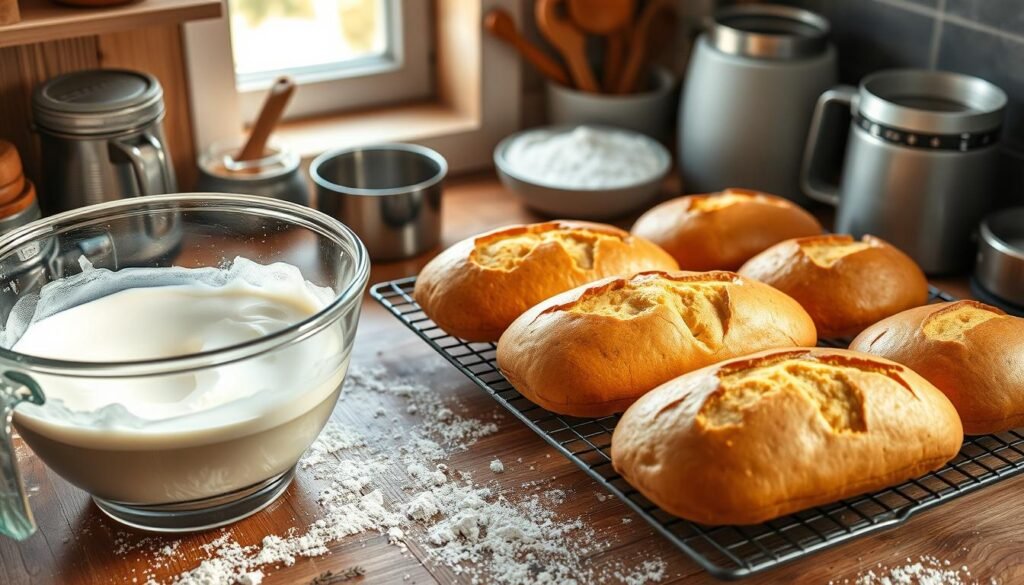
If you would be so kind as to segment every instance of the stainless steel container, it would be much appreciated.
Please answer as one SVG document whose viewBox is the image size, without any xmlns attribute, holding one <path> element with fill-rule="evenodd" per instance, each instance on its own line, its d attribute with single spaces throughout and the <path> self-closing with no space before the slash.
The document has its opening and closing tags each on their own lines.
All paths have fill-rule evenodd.
<svg viewBox="0 0 1024 585">
<path fill-rule="evenodd" d="M 815 13 L 792 7 L 756 4 L 727 7 L 717 11 L 708 31 L 699 36 L 695 44 L 680 100 L 679 125 L 679 164 L 686 192 L 695 193 L 719 191 L 731 187 L 756 189 L 800 201 L 806 200 L 800 189 L 799 175 L 804 146 L 815 102 L 820 94 L 837 82 L 836 51 L 828 40 L 830 28 L 828 21 Z"/>
<path fill-rule="evenodd" d="M 995 296 L 999 300 L 1012 306 L 1007 308 L 1018 314 L 1024 314 L 1024 207 L 1018 207 L 997 212 L 990 215 L 981 223 L 979 249 L 974 275 L 976 283 L 986 292 Z"/>
<path fill-rule="evenodd" d="M 395 260 L 413 257 L 437 246 L 440 241 L 442 184 L 447 172 L 447 163 L 441 155 L 431 149 L 411 144 L 385 144 L 339 150 L 322 154 L 311 163 L 310 174 L 317 187 L 317 208 L 340 220 L 351 228 L 365 244 L 372 260 Z"/>
<path fill-rule="evenodd" d="M 107 201 L 136 196 L 175 192 L 177 187 L 161 124 L 164 114 L 161 86 L 155 77 L 144 73 L 122 70 L 86 70 L 54 77 L 37 88 L 33 97 L 34 124 L 41 137 L 43 172 L 41 208 L 49 214 Z"/>
<path fill-rule="evenodd" d="M 310 205 L 310 188 L 300 168 L 301 159 L 296 152 L 273 146 L 267 147 L 266 156 L 252 161 L 235 161 L 233 157 L 240 151 L 242 145 L 237 143 L 213 144 L 198 158 L 199 176 L 196 190 L 202 192 L 219 192 L 258 195 L 305 205 Z"/>
<path fill-rule="evenodd" d="M 40 194 L 40 206 L 45 215 L 103 202 L 138 196 L 176 192 L 177 186 L 161 124 L 164 114 L 161 85 L 154 76 L 134 71 L 106 69 L 80 71 L 54 77 L 37 88 L 33 97 L 34 124 L 40 136 L 42 146 L 43 188 Z M 119 267 L 148 263 L 173 251 L 181 243 L 177 216 L 166 214 L 157 218 L 139 215 L 136 239 L 114 248 L 106 235 L 99 233 L 90 245 L 98 250 L 107 250 L 112 261 Z"/>
<path fill-rule="evenodd" d="M 858 88 L 842 86 L 824 93 L 817 104 L 804 160 L 803 182 L 805 190 L 816 199 L 838 206 L 835 230 L 859 236 L 869 233 L 886 239 L 913 257 L 930 274 L 951 273 L 968 269 L 974 257 L 972 234 L 990 207 L 998 154 L 997 149 L 1007 97 L 1001 89 L 982 79 L 948 72 L 924 70 L 891 70 L 869 75 Z M 840 138 L 849 127 L 842 167 L 837 168 Z M 839 117 L 832 115 L 834 109 L 853 118 Z"/>
</svg>

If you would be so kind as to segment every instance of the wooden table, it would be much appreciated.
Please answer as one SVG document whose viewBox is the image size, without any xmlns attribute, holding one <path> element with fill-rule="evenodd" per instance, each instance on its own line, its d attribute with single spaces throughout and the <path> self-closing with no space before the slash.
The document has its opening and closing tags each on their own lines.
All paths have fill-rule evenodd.
<svg viewBox="0 0 1024 585">
<path fill-rule="evenodd" d="M 526 481 L 543 480 L 571 495 L 556 509 L 559 514 L 586 519 L 610 546 L 589 561 L 602 566 L 643 556 L 658 556 L 668 563 L 665 583 L 695 584 L 716 582 L 614 498 L 599 498 L 599 485 L 508 414 L 369 298 L 364 305 L 353 361 L 354 365 L 379 363 L 392 371 L 431 371 L 431 385 L 462 402 L 469 416 L 495 416 L 500 430 L 451 460 L 453 466 L 483 473 L 492 459 L 499 457 L 507 464 L 506 472 L 495 477 L 507 490 L 516 490 Z M 160 570 L 152 570 L 151 557 L 139 552 L 161 540 L 143 541 L 144 535 L 123 528 L 106 519 L 84 494 L 53 474 L 23 445 L 18 454 L 40 530 L 25 543 L 0 540 L 0 583 L 14 585 L 37 584 L 143 583 L 148 575 L 163 580 L 195 566 L 205 556 L 198 547 L 219 535 L 219 531 L 188 536 Z M 840 583 L 880 564 L 898 566 L 925 554 L 970 567 L 972 577 L 985 584 L 993 577 L 1001 583 L 1024 583 L 1024 520 L 1019 512 L 1024 476 L 985 489 L 917 517 L 895 529 L 861 539 L 745 581 L 749 583 Z M 366 575 L 350 583 L 443 583 L 467 581 L 446 567 L 424 561 L 426 554 L 412 534 L 406 551 L 389 544 L 387 536 L 370 531 L 331 544 L 331 554 L 313 559 L 300 559 L 292 567 L 268 568 L 265 583 L 307 583 L 322 572 L 360 565 Z M 445 245 L 497 225 L 534 219 L 488 175 L 451 181 L 444 204 Z M 317 513 L 315 481 L 301 473 L 285 495 L 268 509 L 231 527 L 232 536 L 243 544 L 259 542 L 264 535 L 306 525 Z M 341 401 L 333 416 L 358 428 L 377 406 L 396 408 L 383 396 L 379 405 Z M 370 283 L 416 274 L 426 259 L 374 266 Z M 957 294 L 967 294 L 962 280 L 942 281 Z"/>
</svg>

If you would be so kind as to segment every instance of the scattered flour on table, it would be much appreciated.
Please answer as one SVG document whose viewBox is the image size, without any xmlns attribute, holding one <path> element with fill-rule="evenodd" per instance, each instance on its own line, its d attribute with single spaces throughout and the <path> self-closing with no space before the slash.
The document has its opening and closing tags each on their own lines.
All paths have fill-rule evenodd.
<svg viewBox="0 0 1024 585">
<path fill-rule="evenodd" d="M 461 416 L 461 404 L 412 379 L 389 376 L 383 368 L 351 367 L 341 399 L 358 401 L 373 392 L 398 398 L 418 416 L 415 426 L 399 434 L 383 416 L 370 419 L 366 437 L 333 418 L 300 462 L 301 473 L 313 476 L 319 486 L 317 519 L 304 529 L 293 529 L 284 534 L 266 536 L 261 542 L 245 545 L 236 541 L 229 529 L 222 529 L 217 537 L 200 548 L 205 557 L 198 566 L 160 584 L 151 576 L 175 555 L 180 542 L 148 537 L 132 543 L 127 532 L 118 546 L 125 552 L 140 549 L 150 551 L 149 585 L 257 585 L 276 567 L 293 565 L 298 558 L 329 554 L 329 545 L 349 535 L 371 532 L 386 535 L 390 543 L 400 547 L 416 546 L 425 553 L 429 562 L 443 565 L 472 583 L 572 585 L 613 580 L 630 585 L 644 585 L 664 579 L 667 565 L 661 559 L 649 557 L 595 569 L 585 559 L 612 545 L 579 518 L 563 518 L 552 509 L 568 499 L 565 489 L 541 489 L 542 482 L 530 482 L 534 490 L 504 489 L 493 481 L 477 483 L 471 473 L 449 467 L 451 457 L 499 430 L 495 422 Z M 409 478 L 401 496 L 384 495 L 382 477 L 403 473 Z M 505 470 L 497 458 L 491 462 L 491 471 Z"/>
<path fill-rule="evenodd" d="M 320 465 L 337 452 L 342 450 L 365 445 L 364 439 L 357 432 L 334 425 L 325 427 L 314 443 L 299 462 L 301 468 L 306 469 Z"/>
<path fill-rule="evenodd" d="M 495 459 L 490 462 L 489 467 L 492 472 L 496 473 L 500 473 L 504 472 L 504 465 L 499 459 Z"/>
<path fill-rule="evenodd" d="M 650 583 L 656 583 L 664 579 L 667 567 L 666 563 L 662 559 L 645 560 L 632 570 L 618 569 L 613 573 L 616 578 L 623 582 L 624 585 L 646 585 Z"/>
<path fill-rule="evenodd" d="M 856 577 L 828 581 L 829 585 L 983 585 L 998 585 L 997 580 L 979 581 L 974 579 L 967 565 L 959 565 L 925 554 L 915 561 L 910 558 L 906 558 L 906 563 L 898 566 L 891 566 L 880 563 L 871 569 L 858 573 Z"/>
</svg>

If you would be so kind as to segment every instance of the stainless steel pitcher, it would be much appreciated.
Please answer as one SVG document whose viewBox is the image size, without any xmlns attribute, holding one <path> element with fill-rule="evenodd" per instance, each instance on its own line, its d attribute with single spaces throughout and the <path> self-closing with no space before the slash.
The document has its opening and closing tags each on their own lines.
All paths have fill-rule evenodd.
<svg viewBox="0 0 1024 585">
<path fill-rule="evenodd" d="M 982 79 L 950 72 L 923 70 L 889 70 L 867 76 L 858 87 L 841 86 L 823 93 L 816 106 L 803 163 L 802 186 L 813 198 L 838 206 L 835 230 L 859 237 L 867 232 L 889 241 L 913 257 L 927 274 L 948 274 L 970 267 L 974 253 L 973 234 L 983 216 L 990 208 L 998 154 L 997 150 L 1007 97 L 1001 89 Z M 844 154 L 840 129 L 849 126 Z"/>
<path fill-rule="evenodd" d="M 39 86 L 33 96 L 34 124 L 41 137 L 43 177 L 41 203 L 44 213 L 50 214 L 102 202 L 137 196 L 175 192 L 177 187 L 161 123 L 164 116 L 163 91 L 157 79 L 145 73 L 123 70 L 86 70 L 58 76 Z"/>
</svg>

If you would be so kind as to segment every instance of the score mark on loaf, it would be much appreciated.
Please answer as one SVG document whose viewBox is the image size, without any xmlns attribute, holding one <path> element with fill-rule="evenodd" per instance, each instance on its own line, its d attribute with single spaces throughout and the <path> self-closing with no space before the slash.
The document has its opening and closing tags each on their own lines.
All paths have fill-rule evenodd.
<svg viewBox="0 0 1024 585">
<path fill-rule="evenodd" d="M 615 277 L 591 283 L 553 297 L 534 306 L 512 323 L 498 342 L 496 361 L 501 371 L 521 394 L 540 406 L 557 413 L 578 416 L 603 416 L 620 412 L 645 393 L 672 378 L 722 360 L 773 348 L 816 344 L 814 321 L 795 300 L 771 287 L 729 272 L 669 272 L 651 271 L 627 277 Z"/>
</svg>

